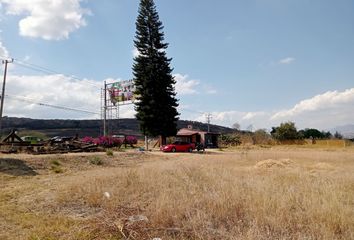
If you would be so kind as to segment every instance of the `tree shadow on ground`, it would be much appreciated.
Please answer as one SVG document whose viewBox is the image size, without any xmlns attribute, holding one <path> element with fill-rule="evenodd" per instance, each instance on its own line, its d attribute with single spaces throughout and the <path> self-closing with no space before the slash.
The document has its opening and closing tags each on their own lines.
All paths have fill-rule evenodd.
<svg viewBox="0 0 354 240">
<path fill-rule="evenodd" d="M 33 168 L 29 166 L 23 161 L 18 159 L 6 158 L 1 158 L 0 161 L 0 173 L 4 173 L 9 174 L 15 176 L 34 176 L 39 174 L 33 169 Z"/>
</svg>

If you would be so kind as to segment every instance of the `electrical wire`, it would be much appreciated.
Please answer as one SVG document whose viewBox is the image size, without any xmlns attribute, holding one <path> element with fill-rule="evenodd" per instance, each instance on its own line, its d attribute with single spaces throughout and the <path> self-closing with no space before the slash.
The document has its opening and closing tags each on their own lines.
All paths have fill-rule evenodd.
<svg viewBox="0 0 354 240">
<path fill-rule="evenodd" d="M 29 98 L 21 96 L 18 96 L 6 94 L 5 96 L 13 99 L 16 100 L 29 103 L 34 104 L 41 106 L 53 108 L 70 111 L 78 112 L 88 114 L 100 115 L 100 113 L 95 112 L 87 110 L 80 109 L 64 106 L 60 106 L 47 103 L 39 102 L 32 100 Z"/>
<path fill-rule="evenodd" d="M 208 113 L 206 112 L 205 112 L 189 109 L 185 108 L 183 109 L 179 109 L 182 111 L 191 112 L 192 113 L 203 114 L 204 115 Z"/>
<path fill-rule="evenodd" d="M 11 58 L 14 60 L 14 64 L 19 66 L 22 67 L 35 71 L 47 74 L 52 74 L 61 75 L 73 80 L 77 81 L 81 83 L 85 82 L 86 83 L 94 86 L 100 89 L 101 87 L 101 85 L 99 83 L 85 79 L 81 79 L 77 77 L 70 75 L 61 73 L 57 71 L 35 64 L 34 64 L 24 61 L 15 58 Z M 0 59 L 1 58 L 7 59 L 9 57 L 3 56 L 5 55 L 0 55 Z"/>
<path fill-rule="evenodd" d="M 15 59 L 14 62 L 15 65 L 29 69 L 35 71 L 40 72 L 46 74 L 50 74 L 61 75 L 68 78 L 76 81 L 83 84 L 84 83 L 86 83 L 96 87 L 100 89 L 101 87 L 99 83 L 95 83 L 95 82 L 84 79 L 81 79 L 74 76 L 71 76 L 64 74 L 51 70 L 41 67 L 37 65 L 26 63 L 23 62 Z"/>
<path fill-rule="evenodd" d="M 14 64 L 28 69 L 46 74 L 52 74 L 61 75 L 64 77 L 66 77 L 76 81 L 80 83 L 86 83 L 94 86 L 101 89 L 101 86 L 97 83 L 89 80 L 83 79 L 78 78 L 74 76 L 70 76 L 51 69 L 34 64 L 19 60 L 20 59 L 13 58 L 14 60 Z M 33 101 L 35 100 L 24 99 L 25 97 L 6 95 L 12 98 L 22 98 L 22 100 L 20 99 L 16 99 L 18 100 L 28 102 L 34 104 L 66 110 L 83 112 L 84 113 L 95 114 L 99 114 L 94 112 L 83 110 L 67 107 L 62 106 L 58 106 L 46 103 L 40 103 Z M 200 111 L 185 108 L 180 110 L 189 112 L 193 113 L 202 114 L 204 115 L 208 113 Z M 8 57 L 1 55 L 0 56 L 2 58 L 3 58 L 7 59 Z M 122 105 L 126 105 L 126 104 L 119 104 Z M 127 105 L 132 104 L 132 103 L 127 104 Z"/>
</svg>

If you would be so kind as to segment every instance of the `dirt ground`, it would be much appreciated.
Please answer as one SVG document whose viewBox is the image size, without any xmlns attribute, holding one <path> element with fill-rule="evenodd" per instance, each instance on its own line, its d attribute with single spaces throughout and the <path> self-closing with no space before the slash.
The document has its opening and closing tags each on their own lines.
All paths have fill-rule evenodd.
<svg viewBox="0 0 354 240">
<path fill-rule="evenodd" d="M 134 150 L 123 152 L 114 152 L 113 156 L 103 153 L 87 153 L 56 155 L 0 155 L 0 239 L 151 239 L 159 237 L 163 239 L 271 239 L 275 238 L 298 239 L 343 239 L 354 238 L 353 222 L 354 218 L 354 150 L 350 148 L 344 149 L 309 149 L 293 147 L 280 147 L 258 148 L 254 147 L 229 150 L 208 150 L 204 153 L 180 153 L 142 152 Z M 330 191 L 323 191 L 322 183 L 330 182 L 327 189 L 332 188 L 344 197 L 318 209 L 310 204 L 303 214 L 314 215 L 313 219 L 299 215 L 299 209 L 288 219 L 277 220 L 271 219 L 272 213 L 268 213 L 264 206 L 268 200 L 263 200 L 262 207 L 257 208 L 259 201 L 245 205 L 234 191 L 246 192 L 251 182 L 261 188 L 263 181 L 278 184 L 288 190 L 294 179 L 308 179 L 308 183 L 318 181 L 311 190 L 305 190 L 306 182 L 297 185 L 305 195 L 310 193 L 315 202 L 320 198 L 312 193 L 316 188 L 325 200 Z M 336 222 L 329 222 L 317 211 L 331 206 L 344 209 Z M 214 199 L 201 202 L 200 198 L 212 198 L 207 194 L 214 192 L 222 197 L 224 187 L 230 191 L 217 206 Z M 302 230 L 296 226 L 310 224 L 318 220 L 318 229 Z M 277 199 L 273 208 L 280 212 L 280 206 L 288 202 Z M 260 198 L 271 198 L 268 192 L 275 190 L 271 187 L 267 193 L 257 192 Z M 242 204 L 241 210 L 235 210 L 234 202 L 239 199 Z M 286 231 L 279 230 L 276 226 L 285 224 Z M 181 191 L 179 195 L 174 196 L 176 191 Z M 231 187 L 228 181 L 235 181 Z M 296 199 L 301 195 L 291 195 Z M 308 203 L 301 197 L 302 203 Z M 190 217 L 189 212 L 196 213 Z M 229 212 L 236 213 L 228 216 Z M 239 225 L 237 229 L 232 225 Z M 203 210 L 206 205 L 210 207 Z M 328 196 L 328 201 L 333 198 Z"/>
</svg>

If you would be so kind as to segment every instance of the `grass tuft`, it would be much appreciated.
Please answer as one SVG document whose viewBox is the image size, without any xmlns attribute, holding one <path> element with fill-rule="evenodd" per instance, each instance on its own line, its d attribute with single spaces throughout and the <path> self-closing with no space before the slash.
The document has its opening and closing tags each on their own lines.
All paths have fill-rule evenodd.
<svg viewBox="0 0 354 240">
<path fill-rule="evenodd" d="M 93 156 L 89 158 L 89 160 L 90 164 L 97 165 L 103 165 L 103 160 L 98 156 Z"/>
<path fill-rule="evenodd" d="M 50 167 L 50 168 L 53 172 L 57 174 L 62 173 L 65 171 L 62 169 L 60 161 L 56 159 L 54 159 L 50 161 L 51 166 Z"/>
<path fill-rule="evenodd" d="M 110 157 L 113 157 L 114 153 L 112 149 L 107 149 L 106 151 L 106 155 Z"/>
</svg>

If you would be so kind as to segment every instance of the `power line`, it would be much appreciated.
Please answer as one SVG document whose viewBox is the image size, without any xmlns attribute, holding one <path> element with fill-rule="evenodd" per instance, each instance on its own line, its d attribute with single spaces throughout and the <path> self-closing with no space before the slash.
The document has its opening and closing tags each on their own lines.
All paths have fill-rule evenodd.
<svg viewBox="0 0 354 240">
<path fill-rule="evenodd" d="M 83 113 L 90 114 L 100 115 L 100 113 L 94 112 L 87 110 L 80 109 L 64 106 L 60 106 L 47 103 L 39 102 L 34 101 L 29 98 L 21 96 L 9 95 L 8 94 L 5 96 L 12 98 L 12 99 L 20 101 L 29 103 L 34 104 L 41 106 L 49 107 L 64 110 L 71 111 Z"/>
<path fill-rule="evenodd" d="M 38 102 L 30 98 L 22 96 L 19 96 L 7 94 L 4 96 L 6 96 L 13 99 L 14 100 L 25 102 L 38 105 L 41 106 L 49 107 L 58 109 L 71 111 L 83 113 L 90 114 L 100 115 L 101 113 L 91 111 L 82 109 L 74 108 L 66 106 L 62 106 L 50 104 L 51 103 Z M 212 116 L 210 113 L 206 115 L 207 119 L 207 123 L 210 124 L 212 117 Z M 205 113 L 198 111 L 193 110 L 189 110 L 187 111 L 193 112 L 205 114 Z"/>
<path fill-rule="evenodd" d="M 51 74 L 62 75 L 73 80 L 75 80 L 81 83 L 84 82 L 85 82 L 98 88 L 101 88 L 101 84 L 100 84 L 96 82 L 85 79 L 83 79 L 70 75 L 61 73 L 58 71 L 53 70 L 46 67 L 24 61 L 14 58 L 13 59 L 15 64 L 21 67 L 23 67 L 35 71 L 47 74 Z M 0 59 L 1 58 L 7 59 L 9 57 L 3 56 L 5 55 L 0 55 Z"/>
<path fill-rule="evenodd" d="M 68 78 L 76 81 L 80 83 L 86 82 L 85 83 L 89 84 L 98 88 L 101 88 L 101 85 L 98 83 L 84 79 L 81 79 L 74 76 L 70 76 L 62 73 L 56 72 L 58 71 L 49 70 L 45 68 L 41 67 L 37 65 L 27 63 L 17 60 L 16 59 L 14 63 L 19 66 L 22 67 L 29 69 L 46 74 L 50 74 L 61 75 Z"/>
<path fill-rule="evenodd" d="M 182 111 L 191 112 L 192 113 L 205 114 L 205 112 L 195 110 L 189 109 L 185 109 L 187 108 L 183 109 L 179 109 Z"/>
<path fill-rule="evenodd" d="M 85 82 L 86 83 L 94 86 L 101 89 L 101 88 L 100 84 L 89 80 L 83 79 L 78 78 L 74 76 L 70 76 L 48 68 L 35 64 L 24 61 L 14 58 L 13 63 L 21 67 L 27 68 L 28 69 L 46 74 L 52 74 L 61 75 L 68 78 L 76 81 L 82 84 Z M 99 115 L 98 113 L 90 111 L 73 108 L 64 106 L 60 106 L 54 105 L 47 103 L 36 102 L 35 100 L 29 100 L 28 98 L 19 96 L 9 95 L 5 95 L 17 100 L 30 103 L 35 104 L 42 106 L 50 107 L 59 109 L 79 112 L 91 114 L 95 114 Z M 184 111 L 201 114 L 205 114 L 206 116 L 207 121 L 208 125 L 208 132 L 209 130 L 209 125 L 212 118 L 212 114 L 204 112 L 190 109 L 183 109 L 183 111 Z M 1 58 L 7 58 L 6 56 L 0 55 Z"/>
</svg>

